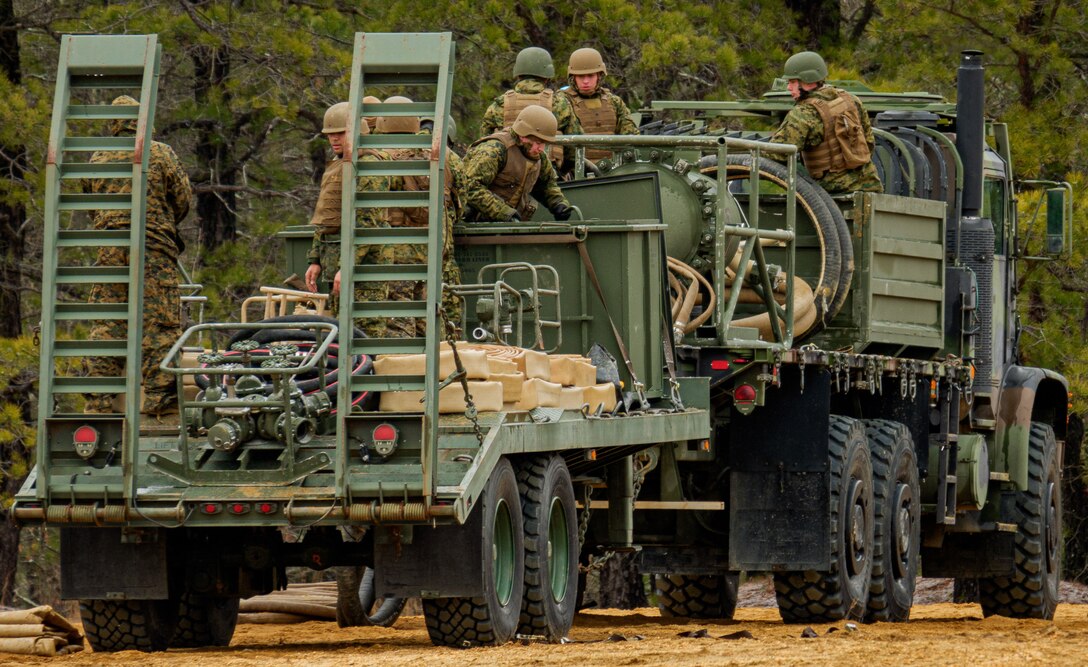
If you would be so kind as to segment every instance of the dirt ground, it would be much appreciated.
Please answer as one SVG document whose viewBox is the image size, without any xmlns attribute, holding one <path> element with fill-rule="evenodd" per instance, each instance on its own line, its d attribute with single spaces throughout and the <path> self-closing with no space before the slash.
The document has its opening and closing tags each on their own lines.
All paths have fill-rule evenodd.
<svg viewBox="0 0 1088 667">
<path fill-rule="evenodd" d="M 951 590 L 950 580 L 921 580 L 918 600 L 908 624 L 813 624 L 816 638 L 802 638 L 803 625 L 784 625 L 779 619 L 767 581 L 750 582 L 742 587 L 736 620 L 730 623 L 661 619 L 656 609 L 586 611 L 578 615 L 570 636 L 572 644 L 556 645 L 516 642 L 502 647 L 461 650 L 434 647 L 429 642 L 421 616 L 403 616 L 393 628 L 338 628 L 332 622 L 310 622 L 291 625 L 240 624 L 229 648 L 170 651 L 151 655 L 129 651 L 108 655 L 85 653 L 53 658 L 0 657 L 0 665 L 139 665 L 179 667 L 240 667 L 278 665 L 309 667 L 380 664 L 389 667 L 549 664 L 558 666 L 615 665 L 769 665 L 796 664 L 870 667 L 875 664 L 1083 665 L 1088 651 L 1088 608 L 1083 587 L 1063 587 L 1064 603 L 1059 606 L 1054 621 L 1017 621 L 1000 618 L 983 619 L 978 606 L 947 603 Z M 680 634 L 706 630 L 703 637 L 685 637 Z"/>
</svg>

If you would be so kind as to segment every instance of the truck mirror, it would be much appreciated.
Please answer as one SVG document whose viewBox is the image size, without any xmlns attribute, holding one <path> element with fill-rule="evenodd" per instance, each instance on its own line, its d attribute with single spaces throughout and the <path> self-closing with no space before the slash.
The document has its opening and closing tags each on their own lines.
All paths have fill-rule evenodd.
<svg viewBox="0 0 1088 667">
<path fill-rule="evenodd" d="M 1046 255 L 1051 256 L 1059 256 L 1064 254 L 1066 250 L 1066 236 L 1070 229 L 1070 222 L 1067 218 L 1067 191 L 1064 187 L 1048 188 L 1046 194 Z"/>
</svg>

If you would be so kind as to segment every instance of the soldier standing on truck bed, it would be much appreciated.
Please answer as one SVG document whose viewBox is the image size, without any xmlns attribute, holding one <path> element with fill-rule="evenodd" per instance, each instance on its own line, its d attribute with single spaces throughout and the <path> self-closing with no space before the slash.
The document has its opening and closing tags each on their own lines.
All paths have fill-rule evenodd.
<svg viewBox="0 0 1088 667">
<path fill-rule="evenodd" d="M 804 164 L 810 175 L 829 193 L 861 191 L 882 192 L 883 188 L 871 159 L 874 141 L 870 120 L 861 101 L 849 92 L 824 84 L 829 72 L 823 58 L 815 52 L 805 51 L 793 55 L 786 61 L 783 77 L 788 80 L 788 89 L 797 103 L 771 138 L 770 142 L 795 145 L 801 153 Z"/>
<path fill-rule="evenodd" d="M 555 116 L 543 107 L 533 105 L 523 109 L 511 126 L 474 142 L 465 157 L 465 171 L 484 191 L 478 189 L 472 190 L 467 202 L 469 209 L 466 213 L 466 220 L 519 222 L 531 218 L 536 209 L 533 197 L 545 204 L 556 220 L 568 220 L 571 214 L 570 204 L 559 188 L 555 171 L 549 160 L 542 159 L 548 144 L 554 141 L 557 129 Z"/>
<path fill-rule="evenodd" d="M 350 158 L 343 155 L 348 130 L 349 102 L 340 102 L 328 108 L 324 116 L 322 132 L 326 137 L 335 155 L 327 164 L 321 180 L 320 191 L 311 222 L 315 227 L 313 244 L 307 256 L 309 263 L 305 278 L 307 288 L 316 292 L 318 288 L 317 281 L 321 275 L 333 276 L 329 307 L 334 314 L 338 311 L 341 273 L 339 269 L 344 162 Z M 382 246 L 358 246 L 355 260 L 359 264 L 391 264 L 390 253 Z M 380 283 L 367 283 L 356 288 L 355 299 L 359 301 L 384 301 L 387 296 L 387 287 Z M 356 180 L 359 191 L 389 190 L 388 177 L 361 176 Z M 378 227 L 386 225 L 378 209 L 359 209 L 357 224 L 363 227 Z M 378 318 L 360 320 L 358 325 L 369 337 L 385 336 L 385 321 Z M 360 161 L 388 160 L 389 156 L 380 150 L 360 149 Z M 361 134 L 369 134 L 368 124 L 360 122 Z"/>
<path fill-rule="evenodd" d="M 547 86 L 556 73 L 550 52 L 538 47 L 528 47 L 517 54 L 513 71 L 516 81 L 514 88 L 495 98 L 483 116 L 480 136 L 487 136 L 511 126 L 521 111 L 530 105 L 539 105 L 552 112 L 556 117 L 558 131 L 564 134 L 575 135 L 584 133 L 568 97 L 557 93 Z M 548 155 L 557 170 L 561 172 L 572 167 L 576 150 L 572 147 L 552 147 Z"/>
<path fill-rule="evenodd" d="M 444 234 L 442 276 L 443 283 L 454 285 L 460 284 L 460 272 L 453 258 L 453 225 L 460 220 L 460 184 L 464 178 L 460 159 L 452 150 L 448 150 L 445 167 L 444 216 Z M 377 132 L 381 134 L 431 134 L 422 130 L 419 116 L 379 116 L 376 123 Z M 428 227 L 428 208 L 387 208 L 387 222 L 392 227 Z M 394 281 L 389 284 L 389 301 L 421 301 L 426 299 L 426 283 L 422 281 Z M 400 317 L 389 319 L 387 335 L 391 337 L 422 337 L 426 335 L 425 318 Z M 418 264 L 426 262 L 426 245 L 394 245 L 394 262 L 398 264 Z M 393 176 L 390 181 L 391 191 L 427 191 L 430 186 L 428 176 Z M 388 152 L 393 160 L 429 160 L 429 149 L 397 149 Z M 443 293 L 443 303 L 450 321 L 460 321 L 459 301 L 450 293 Z M 412 103 L 408 97 L 394 96 L 384 101 L 386 105 Z"/>
<path fill-rule="evenodd" d="M 598 135 L 636 135 L 640 133 L 624 101 L 603 85 L 607 69 L 599 51 L 589 47 L 578 49 L 570 55 L 568 67 L 568 86 L 562 90 L 571 103 L 585 134 Z M 585 154 L 587 159 L 594 161 L 612 156 L 612 150 L 598 148 L 587 148 Z"/>
<path fill-rule="evenodd" d="M 142 357 L 142 386 L 144 395 L 141 412 L 158 416 L 177 412 L 177 389 L 175 379 L 157 368 L 182 332 L 178 265 L 178 257 L 185 247 L 177 228 L 188 212 L 192 196 L 189 179 L 178 157 L 168 144 L 152 141 L 147 175 Z M 98 194 L 131 193 L 131 179 L 106 179 L 84 179 L 81 183 L 84 192 Z M 102 230 L 131 229 L 131 217 L 129 211 L 110 210 L 94 212 L 93 227 Z M 97 303 L 124 303 L 127 299 L 127 287 L 116 284 L 97 284 L 92 287 L 89 301 Z M 95 357 L 90 360 L 90 376 L 124 376 L 124 360 L 117 357 Z M 102 321 L 91 330 L 90 340 L 124 339 L 128 325 L 121 320 Z M 98 250 L 96 266 L 127 266 L 128 249 L 104 246 Z M 87 397 L 86 412 L 113 413 L 114 394 L 92 394 Z M 90 163 L 134 162 L 134 152 L 100 151 L 92 155 Z M 113 120 L 109 132 L 115 136 L 135 136 L 137 120 Z M 113 100 L 112 105 L 140 105 L 133 97 L 122 95 Z"/>
</svg>

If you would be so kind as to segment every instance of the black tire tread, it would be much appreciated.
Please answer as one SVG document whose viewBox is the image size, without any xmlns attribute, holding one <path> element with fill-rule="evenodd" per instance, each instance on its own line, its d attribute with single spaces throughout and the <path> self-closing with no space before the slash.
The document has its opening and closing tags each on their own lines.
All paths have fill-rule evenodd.
<svg viewBox="0 0 1088 667">
<path fill-rule="evenodd" d="M 228 598 L 207 598 L 193 595 L 187 592 L 181 596 L 178 606 L 177 624 L 172 638 L 169 643 L 170 648 L 198 648 L 210 646 L 220 647 L 229 645 L 237 623 L 240 599 L 236 597 Z"/>
<path fill-rule="evenodd" d="M 544 588 L 543 557 L 537 551 L 535 538 L 539 536 L 541 524 L 539 517 L 543 507 L 544 476 L 548 465 L 548 456 L 539 455 L 526 458 L 520 462 L 516 469 L 519 490 L 522 500 L 525 536 L 525 595 L 519 622 L 518 632 L 524 634 L 547 635 L 548 625 L 545 608 L 545 597 L 548 593 Z"/>
<path fill-rule="evenodd" d="M 471 598 L 447 598 L 423 599 L 422 604 L 426 625 L 430 639 L 436 645 L 463 648 L 478 646 L 494 645 L 498 642 L 491 619 L 488 614 L 487 602 L 482 596 Z"/>
<path fill-rule="evenodd" d="M 655 589 L 658 609 L 663 617 L 672 618 L 717 619 L 732 620 L 736 608 L 739 574 L 709 575 L 694 575 L 670 574 L 655 576 Z"/>
<path fill-rule="evenodd" d="M 983 577 L 979 579 L 979 598 L 985 618 L 996 615 L 1014 618 L 1027 618 L 1052 620 L 1057 603 L 1056 591 L 1048 591 L 1048 577 L 1060 582 L 1060 573 L 1046 573 L 1046 547 L 1044 494 L 1050 465 L 1057 469 L 1057 455 L 1055 437 L 1050 425 L 1032 422 L 1029 438 L 1028 490 L 1017 493 L 1016 506 L 1019 527 L 1014 538 L 1015 573 L 1011 576 L 995 577 Z M 1056 487 L 1060 495 L 1060 482 Z M 1061 533 L 1061 525 L 1055 529 Z"/>
<path fill-rule="evenodd" d="M 389 627 L 395 624 L 403 610 L 408 599 L 395 597 L 385 598 L 375 610 L 376 594 L 374 587 L 372 570 L 366 566 L 344 566 L 338 569 L 336 578 L 337 586 L 336 620 L 339 628 L 368 626 Z"/>
<path fill-rule="evenodd" d="M 151 600 L 79 600 L 80 614 L 85 636 L 94 652 L 112 652 L 130 650 L 145 652 L 164 651 L 167 647 L 171 632 L 166 629 L 166 624 L 160 619 L 158 609 L 166 602 Z"/>
</svg>

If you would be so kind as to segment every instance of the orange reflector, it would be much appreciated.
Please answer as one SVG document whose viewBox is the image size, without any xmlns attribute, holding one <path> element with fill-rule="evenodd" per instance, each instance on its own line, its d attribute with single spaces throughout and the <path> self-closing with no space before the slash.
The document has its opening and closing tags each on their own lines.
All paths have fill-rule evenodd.
<svg viewBox="0 0 1088 667">
<path fill-rule="evenodd" d="M 586 452 L 585 456 L 586 460 L 591 461 L 597 461 L 597 453 L 595 449 L 591 449 Z"/>
<path fill-rule="evenodd" d="M 710 452 L 710 441 L 707 439 L 705 439 L 700 442 L 700 449 L 705 452 Z"/>
</svg>

